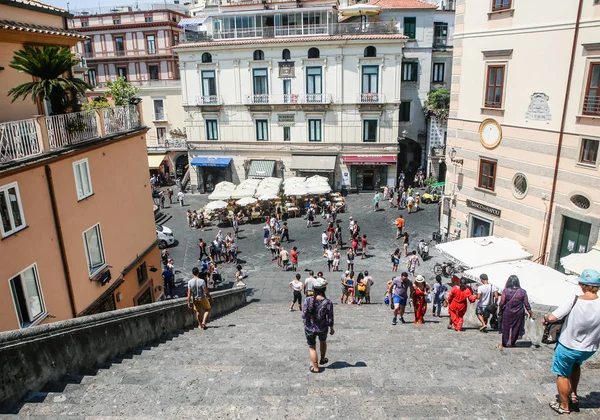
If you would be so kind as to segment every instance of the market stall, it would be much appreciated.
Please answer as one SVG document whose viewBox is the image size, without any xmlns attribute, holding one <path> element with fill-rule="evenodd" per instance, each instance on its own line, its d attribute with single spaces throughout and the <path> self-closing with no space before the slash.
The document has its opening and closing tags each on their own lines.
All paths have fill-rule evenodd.
<svg viewBox="0 0 600 420">
<path fill-rule="evenodd" d="M 595 245 L 588 253 L 574 253 L 560 259 L 560 263 L 566 271 L 573 274 L 580 275 L 586 269 L 592 269 L 600 271 L 600 245 Z"/>
</svg>

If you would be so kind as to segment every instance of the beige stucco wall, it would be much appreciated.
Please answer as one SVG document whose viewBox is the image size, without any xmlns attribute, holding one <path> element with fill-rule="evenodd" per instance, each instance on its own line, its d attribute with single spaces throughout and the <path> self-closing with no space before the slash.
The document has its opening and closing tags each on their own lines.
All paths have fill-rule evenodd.
<svg viewBox="0 0 600 420">
<path fill-rule="evenodd" d="M 0 109 L 3 109 L 0 113 L 0 122 L 20 120 L 30 118 L 34 115 L 38 114 L 36 102 L 32 101 L 31 96 L 24 100 L 19 99 L 11 104 L 11 97 L 7 95 L 10 88 L 31 81 L 31 77 L 23 73 L 19 73 L 8 65 L 14 56 L 14 52 L 22 49 L 22 44 L 0 42 L 0 63 L 4 68 L 0 73 Z"/>
<path fill-rule="evenodd" d="M 0 4 L 0 16 L 5 20 L 10 20 L 18 22 L 63 28 L 65 27 L 63 17 L 57 15 L 16 7 L 12 7 L 8 5 Z"/>
</svg>

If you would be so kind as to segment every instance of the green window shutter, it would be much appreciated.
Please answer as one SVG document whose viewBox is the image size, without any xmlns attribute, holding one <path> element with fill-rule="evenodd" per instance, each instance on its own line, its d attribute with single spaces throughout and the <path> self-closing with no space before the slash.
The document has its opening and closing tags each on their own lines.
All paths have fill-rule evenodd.
<svg viewBox="0 0 600 420">
<path fill-rule="evenodd" d="M 416 17 L 404 17 L 404 35 L 405 35 L 411 39 L 415 39 L 416 37 Z"/>
</svg>

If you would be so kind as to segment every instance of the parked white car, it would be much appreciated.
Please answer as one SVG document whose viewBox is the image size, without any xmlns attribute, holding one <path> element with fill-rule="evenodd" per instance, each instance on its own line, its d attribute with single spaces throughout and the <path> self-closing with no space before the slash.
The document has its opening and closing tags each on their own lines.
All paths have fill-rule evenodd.
<svg viewBox="0 0 600 420">
<path fill-rule="evenodd" d="M 159 241 L 159 248 L 163 249 L 174 244 L 175 240 L 171 229 L 165 226 L 156 225 L 156 231 L 157 237 Z"/>
</svg>

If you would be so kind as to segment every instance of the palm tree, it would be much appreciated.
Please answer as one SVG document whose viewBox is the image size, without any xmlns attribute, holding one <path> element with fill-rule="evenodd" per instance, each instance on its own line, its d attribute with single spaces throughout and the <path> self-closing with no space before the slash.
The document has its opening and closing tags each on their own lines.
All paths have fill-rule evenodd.
<svg viewBox="0 0 600 420">
<path fill-rule="evenodd" d="M 65 113 L 70 99 L 74 100 L 77 94 L 85 94 L 86 89 L 92 89 L 88 83 L 80 79 L 63 76 L 70 73 L 71 68 L 79 62 L 75 56 L 68 47 L 58 46 L 26 46 L 21 50 L 17 51 L 9 65 L 13 69 L 27 74 L 33 77 L 33 81 L 23 83 L 10 89 L 7 94 L 12 96 L 12 102 L 19 98 L 25 99 L 30 94 L 34 102 L 46 100 L 50 101 L 52 114 Z"/>
</svg>

